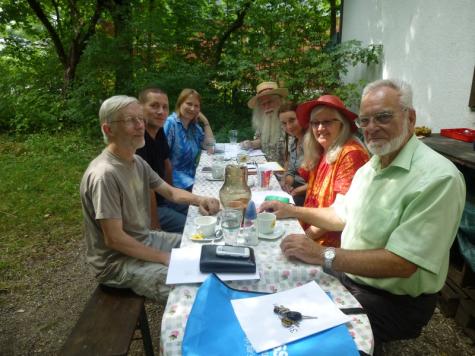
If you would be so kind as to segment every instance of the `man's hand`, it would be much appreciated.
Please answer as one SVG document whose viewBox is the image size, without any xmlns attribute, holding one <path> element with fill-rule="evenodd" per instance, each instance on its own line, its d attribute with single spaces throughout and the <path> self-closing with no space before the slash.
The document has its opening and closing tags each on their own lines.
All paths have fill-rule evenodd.
<svg viewBox="0 0 475 356">
<path fill-rule="evenodd" d="M 275 214 L 277 218 L 285 218 L 294 217 L 293 208 L 294 210 L 295 206 L 290 204 L 283 203 L 278 201 L 267 201 L 263 203 L 262 203 L 259 208 L 259 212 L 267 211 L 271 211 Z"/>
<path fill-rule="evenodd" d="M 200 203 L 199 208 L 199 210 L 200 214 L 205 215 L 212 215 L 216 214 L 219 210 L 220 206 L 220 204 L 218 200 L 214 198 L 203 198 Z"/>
<path fill-rule="evenodd" d="M 158 221 L 158 220 L 156 221 L 152 221 L 150 227 L 151 230 L 160 231 L 161 229 L 161 227 Z"/>
<path fill-rule="evenodd" d="M 322 264 L 322 246 L 302 234 L 291 234 L 284 238 L 280 245 L 282 251 L 284 255 L 288 258 L 294 258 L 310 264 Z"/>
<path fill-rule="evenodd" d="M 250 140 L 246 140 L 239 143 L 240 148 L 247 150 L 253 147 L 251 147 L 251 142 Z"/>
<path fill-rule="evenodd" d="M 166 265 L 164 266 L 169 266 L 171 254 L 169 252 L 165 252 L 161 251 L 161 252 L 163 255 L 163 260 L 162 264 Z"/>
</svg>

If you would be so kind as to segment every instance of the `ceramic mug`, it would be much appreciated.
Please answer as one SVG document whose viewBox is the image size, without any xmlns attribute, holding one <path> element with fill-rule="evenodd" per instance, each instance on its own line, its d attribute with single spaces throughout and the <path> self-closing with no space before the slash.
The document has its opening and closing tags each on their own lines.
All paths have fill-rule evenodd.
<svg viewBox="0 0 475 356">
<path fill-rule="evenodd" d="M 194 219 L 195 226 L 196 225 L 197 225 L 197 229 L 196 229 L 198 233 L 202 233 L 205 237 L 210 237 L 215 235 L 215 231 L 217 220 L 218 219 L 214 216 L 199 216 Z"/>
<path fill-rule="evenodd" d="M 273 234 L 276 223 L 276 215 L 272 213 L 264 212 L 263 213 L 259 213 L 257 216 L 257 225 L 258 231 L 259 233 L 268 234 Z"/>
</svg>

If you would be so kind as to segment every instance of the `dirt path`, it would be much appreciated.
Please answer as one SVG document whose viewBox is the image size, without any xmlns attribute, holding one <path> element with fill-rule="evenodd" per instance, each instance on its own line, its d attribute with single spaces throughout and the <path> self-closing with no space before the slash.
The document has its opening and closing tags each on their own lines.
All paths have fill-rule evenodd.
<svg viewBox="0 0 475 356">
<path fill-rule="evenodd" d="M 84 247 L 82 241 L 69 244 L 67 253 L 51 255 L 46 261 L 37 261 L 29 265 L 31 273 L 23 282 L 30 287 L 18 293 L 0 294 L 0 355 L 53 355 L 58 351 L 75 323 L 86 302 L 96 285 L 90 268 L 86 265 L 84 257 Z M 475 354 L 475 348 L 470 339 L 466 337 L 452 319 L 446 318 L 437 311 L 419 339 L 396 342 L 385 345 L 385 355 L 445 355 L 470 356 Z M 147 309 L 154 347 L 158 356 L 160 323 L 163 306 L 148 302 Z M 142 350 L 140 342 L 134 342 L 130 355 L 142 355 Z"/>
</svg>

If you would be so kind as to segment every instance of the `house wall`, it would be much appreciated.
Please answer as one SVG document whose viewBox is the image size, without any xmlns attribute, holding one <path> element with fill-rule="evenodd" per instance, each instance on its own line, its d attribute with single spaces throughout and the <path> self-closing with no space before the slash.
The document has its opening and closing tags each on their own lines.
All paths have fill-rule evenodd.
<svg viewBox="0 0 475 356">
<path fill-rule="evenodd" d="M 475 1 L 471 0 L 345 0 L 344 4 L 342 40 L 358 39 L 366 45 L 374 43 L 383 45 L 383 56 L 381 64 L 369 67 L 361 65 L 351 69 L 345 80 L 351 83 L 362 79 L 368 81 L 383 78 L 397 78 L 404 79 L 412 85 L 414 94 L 414 104 L 417 114 L 417 126 L 428 126 L 435 132 L 439 132 L 441 128 L 475 128 L 475 113 L 468 106 L 470 92 L 475 65 Z"/>
</svg>

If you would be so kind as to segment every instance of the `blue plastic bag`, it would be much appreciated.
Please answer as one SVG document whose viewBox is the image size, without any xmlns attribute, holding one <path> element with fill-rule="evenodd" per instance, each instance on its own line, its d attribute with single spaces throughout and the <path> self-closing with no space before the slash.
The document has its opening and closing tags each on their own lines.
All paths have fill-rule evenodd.
<svg viewBox="0 0 475 356">
<path fill-rule="evenodd" d="M 188 319 L 182 344 L 182 352 L 183 356 L 224 355 L 231 355 L 236 356 L 247 355 L 251 356 L 258 355 L 287 355 L 291 356 L 338 355 L 359 355 L 357 348 L 345 325 L 341 325 L 276 348 L 259 354 L 255 352 L 241 327 L 232 307 L 231 299 L 250 298 L 263 295 L 266 293 L 251 292 L 235 290 L 229 287 L 213 274 L 208 277 L 201 286 L 198 291 Z"/>
</svg>

